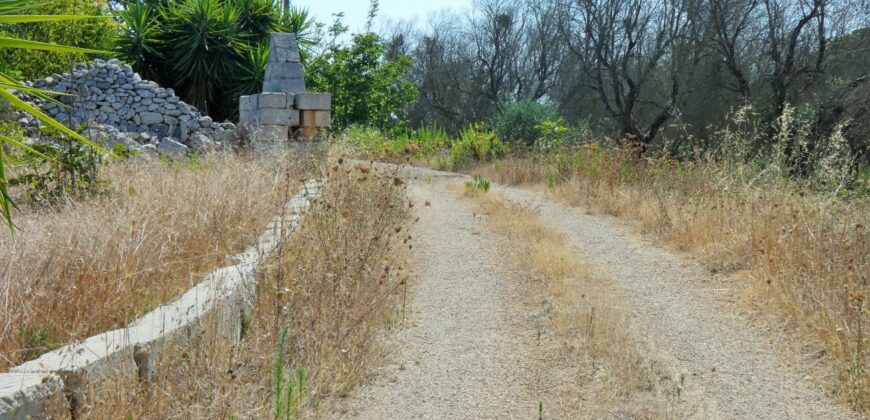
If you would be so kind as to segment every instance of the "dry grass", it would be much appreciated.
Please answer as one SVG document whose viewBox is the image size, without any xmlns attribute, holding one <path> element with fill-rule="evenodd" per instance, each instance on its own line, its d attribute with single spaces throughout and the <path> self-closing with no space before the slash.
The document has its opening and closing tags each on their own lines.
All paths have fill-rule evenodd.
<svg viewBox="0 0 870 420">
<path fill-rule="evenodd" d="M 530 159 L 526 159 L 515 157 L 507 157 L 507 158 L 475 167 L 473 172 L 481 175 L 496 182 L 504 185 L 521 186 L 532 186 L 546 184 L 547 180 L 547 166 L 534 162 Z"/>
<path fill-rule="evenodd" d="M 784 331 L 794 337 L 799 352 L 812 356 L 812 363 L 824 366 L 813 373 L 825 387 L 833 387 L 842 399 L 866 412 L 870 411 L 870 243 L 870 201 L 866 198 L 843 199 L 829 193 L 814 192 L 746 166 L 726 166 L 712 162 L 684 164 L 666 160 L 636 161 L 628 154 L 589 148 L 551 164 L 551 169 L 559 174 L 559 183 L 553 192 L 557 197 L 586 209 L 637 221 L 643 231 L 655 234 L 678 249 L 703 255 L 712 271 L 729 275 L 744 289 L 743 300 L 774 325 L 784 325 Z"/>
<path fill-rule="evenodd" d="M 103 176 L 110 181 L 108 193 L 95 198 L 68 201 L 62 205 L 17 216 L 15 221 L 20 228 L 14 238 L 7 234 L 0 235 L 0 278 L 2 282 L 0 298 L 0 371 L 68 342 L 124 325 L 148 310 L 171 299 L 201 280 L 204 274 L 225 263 L 226 256 L 252 245 L 270 219 L 280 208 L 287 195 L 295 190 L 298 175 L 290 175 L 291 168 L 277 159 L 267 160 L 226 155 L 215 155 L 196 162 L 168 163 L 156 160 L 139 160 L 107 166 Z"/>
<path fill-rule="evenodd" d="M 128 378 L 94 386 L 84 406 L 84 416 L 91 418 L 178 418 L 193 419 L 330 417 L 331 403 L 354 388 L 384 353 L 379 340 L 384 330 L 401 320 L 401 304 L 407 277 L 403 264 L 409 203 L 404 202 L 404 188 L 391 174 L 375 175 L 370 167 L 351 168 L 346 165 L 336 165 L 331 171 L 324 197 L 312 207 L 294 239 L 282 246 L 278 255 L 258 276 L 258 298 L 247 333 L 239 345 L 232 348 L 206 333 L 197 339 L 194 349 L 171 351 L 158 364 L 157 375 L 151 384 L 142 384 Z M 300 368 L 304 374 L 304 387 L 298 387 Z"/>
<path fill-rule="evenodd" d="M 472 196 L 483 213 L 488 214 L 492 224 L 503 237 L 504 251 L 515 253 L 522 268 L 526 273 L 530 310 L 539 331 L 537 358 L 537 392 L 543 396 L 544 412 L 546 418 L 676 418 L 677 398 L 673 376 L 664 365 L 649 356 L 643 344 L 635 338 L 621 296 L 606 280 L 606 275 L 595 271 L 582 258 L 571 251 L 562 234 L 544 226 L 534 211 L 503 199 L 491 193 L 485 194 L 466 188 L 466 196 Z"/>
</svg>

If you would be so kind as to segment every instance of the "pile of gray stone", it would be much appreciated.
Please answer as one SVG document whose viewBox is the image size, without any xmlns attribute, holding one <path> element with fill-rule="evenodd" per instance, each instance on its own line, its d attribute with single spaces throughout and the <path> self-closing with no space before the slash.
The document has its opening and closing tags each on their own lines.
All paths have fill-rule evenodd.
<svg viewBox="0 0 870 420">
<path fill-rule="evenodd" d="M 236 137 L 235 125 L 231 123 L 218 123 L 179 99 L 171 89 L 161 87 L 154 82 L 144 80 L 127 65 L 121 65 L 116 58 L 108 61 L 96 60 L 91 64 L 79 64 L 72 73 L 57 74 L 31 82 L 26 82 L 28 86 L 54 91 L 63 94 L 56 98 L 62 105 L 20 93 L 19 96 L 35 105 L 48 115 L 70 127 L 79 127 L 87 123 L 86 134 L 110 147 L 120 143 L 135 151 L 158 151 L 170 154 L 183 154 L 191 150 L 200 151 L 228 146 Z M 19 112 L 14 117 L 24 127 L 29 138 L 38 138 L 42 122 L 28 114 Z"/>
</svg>

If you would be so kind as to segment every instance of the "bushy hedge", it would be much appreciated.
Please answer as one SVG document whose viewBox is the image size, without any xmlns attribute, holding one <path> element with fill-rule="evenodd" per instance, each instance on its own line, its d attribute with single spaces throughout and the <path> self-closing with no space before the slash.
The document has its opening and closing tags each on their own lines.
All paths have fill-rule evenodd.
<svg viewBox="0 0 870 420">
<path fill-rule="evenodd" d="M 548 121 L 556 121 L 559 117 L 548 106 L 534 101 L 518 101 L 503 105 L 503 111 L 492 120 L 491 124 L 499 138 L 507 142 L 516 143 L 526 147 L 532 147 L 539 138 L 543 137 L 544 131 L 543 124 Z"/>
<path fill-rule="evenodd" d="M 0 36 L 101 50 L 111 50 L 118 31 L 118 24 L 112 18 L 50 23 L 29 23 L 2 25 L 0 29 Z M 94 58 L 78 54 L 47 52 L 19 49 L 0 49 L 0 72 L 19 76 L 24 79 L 33 79 L 46 77 L 54 73 L 62 73 L 70 70 L 70 58 L 75 63 Z M 45 0 L 34 1 L 32 5 L 21 11 L 22 14 L 37 15 L 75 15 L 108 16 L 112 14 L 105 0 Z"/>
</svg>

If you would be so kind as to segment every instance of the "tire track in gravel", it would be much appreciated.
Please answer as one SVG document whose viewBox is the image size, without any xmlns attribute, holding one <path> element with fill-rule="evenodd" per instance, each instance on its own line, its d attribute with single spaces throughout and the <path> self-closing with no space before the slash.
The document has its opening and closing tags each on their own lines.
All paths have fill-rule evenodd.
<svg viewBox="0 0 870 420">
<path fill-rule="evenodd" d="M 346 414 L 352 418 L 537 418 L 536 401 L 528 390 L 535 387 L 527 382 L 534 376 L 527 362 L 534 356 L 527 342 L 532 329 L 511 308 L 519 300 L 512 283 L 511 261 L 498 254 L 496 237 L 479 228 L 469 204 L 456 198 L 456 193 L 444 187 L 444 178 L 466 179 L 461 175 L 415 168 L 402 168 L 404 176 L 415 179 L 408 190 L 418 204 L 429 200 L 433 206 L 420 209 L 420 221 L 415 227 L 415 253 L 419 259 L 417 284 L 412 284 L 413 298 L 410 306 L 416 314 L 412 325 L 398 334 L 406 370 L 397 370 L 395 365 L 380 372 L 374 382 L 362 387 Z M 564 234 L 574 251 L 607 273 L 619 290 L 623 291 L 640 339 L 674 370 L 686 374 L 685 397 L 691 405 L 700 408 L 694 418 L 735 419 L 832 419 L 860 417 L 831 400 L 816 384 L 802 378 L 783 356 L 778 337 L 751 325 L 717 296 L 708 271 L 676 254 L 641 241 L 611 217 L 589 215 L 551 201 L 539 193 L 496 185 L 492 192 L 538 210 L 542 223 Z"/>
<path fill-rule="evenodd" d="M 399 332 L 396 341 L 401 348 L 397 363 L 380 369 L 372 383 L 363 386 L 350 404 L 343 408 L 343 417 L 364 419 L 533 418 L 537 415 L 537 401 L 529 394 L 528 349 L 523 340 L 531 333 L 517 314 L 510 261 L 499 253 L 496 235 L 481 228 L 469 202 L 461 200 L 441 182 L 416 181 L 409 184 L 409 194 L 416 204 L 419 220 L 412 231 L 416 259 L 415 280 L 411 282 L 408 326 Z"/>
<path fill-rule="evenodd" d="M 777 334 L 767 333 L 751 325 L 716 295 L 710 273 L 698 264 L 669 251 L 645 243 L 612 218 L 585 214 L 575 209 L 554 203 L 539 193 L 499 186 L 495 190 L 511 200 L 538 209 L 542 223 L 565 234 L 575 251 L 608 272 L 609 276 L 624 293 L 633 319 L 646 342 L 677 372 L 685 373 L 687 398 L 703 410 L 695 417 L 731 419 L 825 419 L 858 418 L 855 414 L 836 403 L 812 382 L 802 378 L 794 368 L 789 366 Z"/>
</svg>

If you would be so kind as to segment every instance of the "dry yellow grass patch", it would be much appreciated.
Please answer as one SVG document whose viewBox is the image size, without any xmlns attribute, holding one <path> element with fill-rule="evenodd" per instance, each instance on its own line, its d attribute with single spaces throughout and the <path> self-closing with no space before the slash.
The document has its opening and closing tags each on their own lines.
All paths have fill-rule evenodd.
<svg viewBox="0 0 870 420">
<path fill-rule="evenodd" d="M 103 175 L 109 182 L 109 191 L 100 197 L 69 201 L 52 209 L 44 209 L 17 216 L 15 221 L 21 229 L 14 235 L 0 235 L 0 355 L 0 371 L 68 342 L 125 325 L 143 313 L 171 299 L 201 280 L 204 274 L 224 264 L 226 257 L 254 244 L 264 227 L 299 184 L 300 174 L 279 159 L 264 160 L 227 154 L 204 157 L 198 162 L 131 161 L 108 166 Z"/>
<path fill-rule="evenodd" d="M 870 409 L 870 254 L 870 201 L 865 197 L 842 198 L 832 193 L 814 192 L 782 178 L 744 166 L 727 166 L 714 162 L 683 163 L 654 159 L 638 162 L 628 155 L 592 147 L 547 164 L 557 175 L 558 183 L 552 193 L 556 198 L 587 210 L 634 220 L 644 232 L 654 234 L 673 247 L 702 255 L 713 272 L 731 275 L 729 280 L 737 282 L 744 301 L 768 322 L 794 338 L 794 348 L 811 358 L 812 376 L 824 385 L 830 385 L 842 399 L 865 412 Z M 511 180 L 511 169 L 504 177 Z"/>
<path fill-rule="evenodd" d="M 528 274 L 526 287 L 528 291 L 530 309 L 539 332 L 536 366 L 538 370 L 536 392 L 541 395 L 545 418 L 662 418 L 677 417 L 678 387 L 667 367 L 648 355 L 643 344 L 635 338 L 621 296 L 606 280 L 606 274 L 597 272 L 570 248 L 562 234 L 543 225 L 534 211 L 503 199 L 492 193 L 485 194 L 466 188 L 466 195 L 473 197 L 481 212 L 488 215 L 492 225 L 504 238 L 504 252 L 516 253 L 521 269 Z"/>
<path fill-rule="evenodd" d="M 404 261 L 408 207 L 403 186 L 390 174 L 377 175 L 369 165 L 355 169 L 344 163 L 331 169 L 324 197 L 313 205 L 295 238 L 278 249 L 279 254 L 258 273 L 257 301 L 247 332 L 239 345 L 232 347 L 210 335 L 207 325 L 195 339 L 195 349 L 170 351 L 159 363 L 152 383 L 139 383 L 133 378 L 119 377 L 107 383 L 93 384 L 83 405 L 83 418 L 149 418 L 222 419 L 247 418 L 329 418 L 334 400 L 347 394 L 385 353 L 378 338 L 401 318 L 401 304 L 407 277 Z"/>
</svg>

